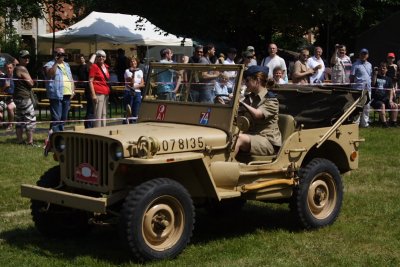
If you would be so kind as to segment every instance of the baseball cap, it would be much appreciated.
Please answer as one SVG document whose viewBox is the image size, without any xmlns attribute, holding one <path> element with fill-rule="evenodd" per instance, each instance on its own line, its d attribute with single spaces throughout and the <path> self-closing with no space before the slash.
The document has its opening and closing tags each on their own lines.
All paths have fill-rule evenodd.
<svg viewBox="0 0 400 267">
<path fill-rule="evenodd" d="M 387 54 L 387 57 L 395 58 L 395 54 L 392 52 L 391 52 Z"/>
<path fill-rule="evenodd" d="M 246 51 L 251 51 L 251 52 L 255 51 L 254 47 L 252 46 L 247 46 Z"/>
<path fill-rule="evenodd" d="M 246 58 L 249 57 L 253 57 L 253 53 L 250 51 L 244 51 L 242 54 L 242 56 Z"/>
<path fill-rule="evenodd" d="M 259 72 L 263 72 L 264 74 L 268 75 L 269 71 L 269 68 L 265 66 L 252 65 L 244 72 L 244 76 L 245 78 L 249 76 L 251 76 Z"/>
<path fill-rule="evenodd" d="M 368 54 L 369 54 L 368 50 L 365 48 L 364 48 L 360 50 L 360 55 L 361 53 Z"/>
<path fill-rule="evenodd" d="M 19 53 L 19 57 L 23 58 L 26 57 L 30 56 L 30 54 L 28 50 L 21 50 Z"/>
<path fill-rule="evenodd" d="M 99 56 L 106 57 L 106 54 L 104 50 L 97 50 L 96 52 L 96 56 Z"/>
</svg>

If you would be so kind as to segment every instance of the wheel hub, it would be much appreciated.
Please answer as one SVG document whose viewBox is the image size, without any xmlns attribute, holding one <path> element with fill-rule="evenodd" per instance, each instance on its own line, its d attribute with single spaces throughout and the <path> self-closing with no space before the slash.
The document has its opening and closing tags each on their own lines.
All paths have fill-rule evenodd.
<svg viewBox="0 0 400 267">
<path fill-rule="evenodd" d="M 156 215 L 152 220 L 153 225 L 154 223 L 154 227 L 159 229 L 160 230 L 165 230 L 170 224 L 170 222 L 169 222 L 164 214 L 159 214 L 161 215 Z"/>
<path fill-rule="evenodd" d="M 334 208 L 336 199 L 336 191 L 335 184 L 332 177 L 328 173 L 323 173 L 316 177 L 311 183 L 308 192 L 308 205 L 311 212 L 316 218 L 321 219 L 325 218 L 330 215 L 330 214 Z"/>
<path fill-rule="evenodd" d="M 324 188 L 320 188 L 318 187 L 315 191 L 314 201 L 320 205 L 321 205 L 321 203 L 325 200 L 327 196 L 327 192 L 322 189 Z"/>
<path fill-rule="evenodd" d="M 182 207 L 175 198 L 164 196 L 154 201 L 147 210 L 144 215 L 142 229 L 145 242 L 152 248 L 159 251 L 162 251 L 171 247 L 178 241 L 183 231 L 184 223 L 184 219 Z"/>
</svg>

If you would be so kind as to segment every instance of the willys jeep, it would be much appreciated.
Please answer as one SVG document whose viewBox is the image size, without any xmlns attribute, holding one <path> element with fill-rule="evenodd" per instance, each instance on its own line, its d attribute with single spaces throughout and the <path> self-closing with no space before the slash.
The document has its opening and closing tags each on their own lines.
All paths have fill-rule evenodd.
<svg viewBox="0 0 400 267">
<path fill-rule="evenodd" d="M 358 150 L 360 142 L 358 125 L 353 122 L 364 102 L 363 92 L 342 86 L 326 85 L 312 86 L 282 85 L 271 88 L 280 102 L 279 126 L 282 136 L 283 144 L 275 156 L 256 156 L 243 153 L 233 154 L 238 134 L 248 128 L 252 119 L 238 114 L 239 102 L 244 92 L 242 87 L 243 65 L 162 64 L 151 63 L 137 123 L 113 125 L 101 128 L 85 129 L 77 126 L 74 130 L 54 133 L 51 138 L 55 158 L 59 164 L 45 172 L 36 185 L 21 185 L 21 195 L 31 199 L 31 212 L 35 226 L 43 235 L 54 236 L 79 235 L 88 231 L 93 224 L 104 223 L 115 223 L 124 242 L 135 258 L 140 261 L 173 258 L 183 251 L 191 237 L 195 220 L 195 207 L 207 207 L 239 209 L 246 200 L 287 203 L 301 227 L 308 229 L 318 228 L 332 224 L 338 216 L 342 205 L 343 191 L 342 174 L 358 168 Z M 228 100 L 209 103 L 194 102 L 193 92 L 212 87 L 215 81 L 203 80 L 204 73 L 217 73 L 228 72 L 237 75 L 229 80 L 233 87 L 233 95 L 215 95 L 215 99 L 222 98 Z M 167 84 L 174 86 L 180 82 L 179 90 L 175 97 L 164 98 L 160 89 Z"/>
</svg>

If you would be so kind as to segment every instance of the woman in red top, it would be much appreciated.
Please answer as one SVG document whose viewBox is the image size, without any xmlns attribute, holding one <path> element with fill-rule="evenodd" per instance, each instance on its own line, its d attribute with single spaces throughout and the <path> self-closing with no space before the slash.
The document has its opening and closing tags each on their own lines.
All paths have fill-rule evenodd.
<svg viewBox="0 0 400 267">
<path fill-rule="evenodd" d="M 108 99 L 110 91 L 109 87 L 107 83 L 110 77 L 108 69 L 108 65 L 105 64 L 106 54 L 103 50 L 97 50 L 96 55 L 95 64 L 92 64 L 89 73 L 89 86 L 91 91 L 94 107 L 94 115 L 96 120 L 94 123 L 94 127 L 99 127 L 106 126 L 106 120 Z"/>
</svg>

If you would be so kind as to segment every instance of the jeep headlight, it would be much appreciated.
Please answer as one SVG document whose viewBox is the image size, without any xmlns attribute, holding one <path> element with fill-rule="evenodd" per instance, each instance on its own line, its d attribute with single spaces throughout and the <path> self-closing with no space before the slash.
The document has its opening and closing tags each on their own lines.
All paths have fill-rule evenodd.
<svg viewBox="0 0 400 267">
<path fill-rule="evenodd" d="M 57 152 L 63 152 L 65 150 L 66 146 L 65 140 L 64 137 L 59 135 L 55 137 L 54 146 Z"/>
<path fill-rule="evenodd" d="M 112 143 L 110 147 L 110 155 L 113 160 L 118 160 L 122 158 L 123 156 L 123 147 L 118 143 Z"/>
</svg>

